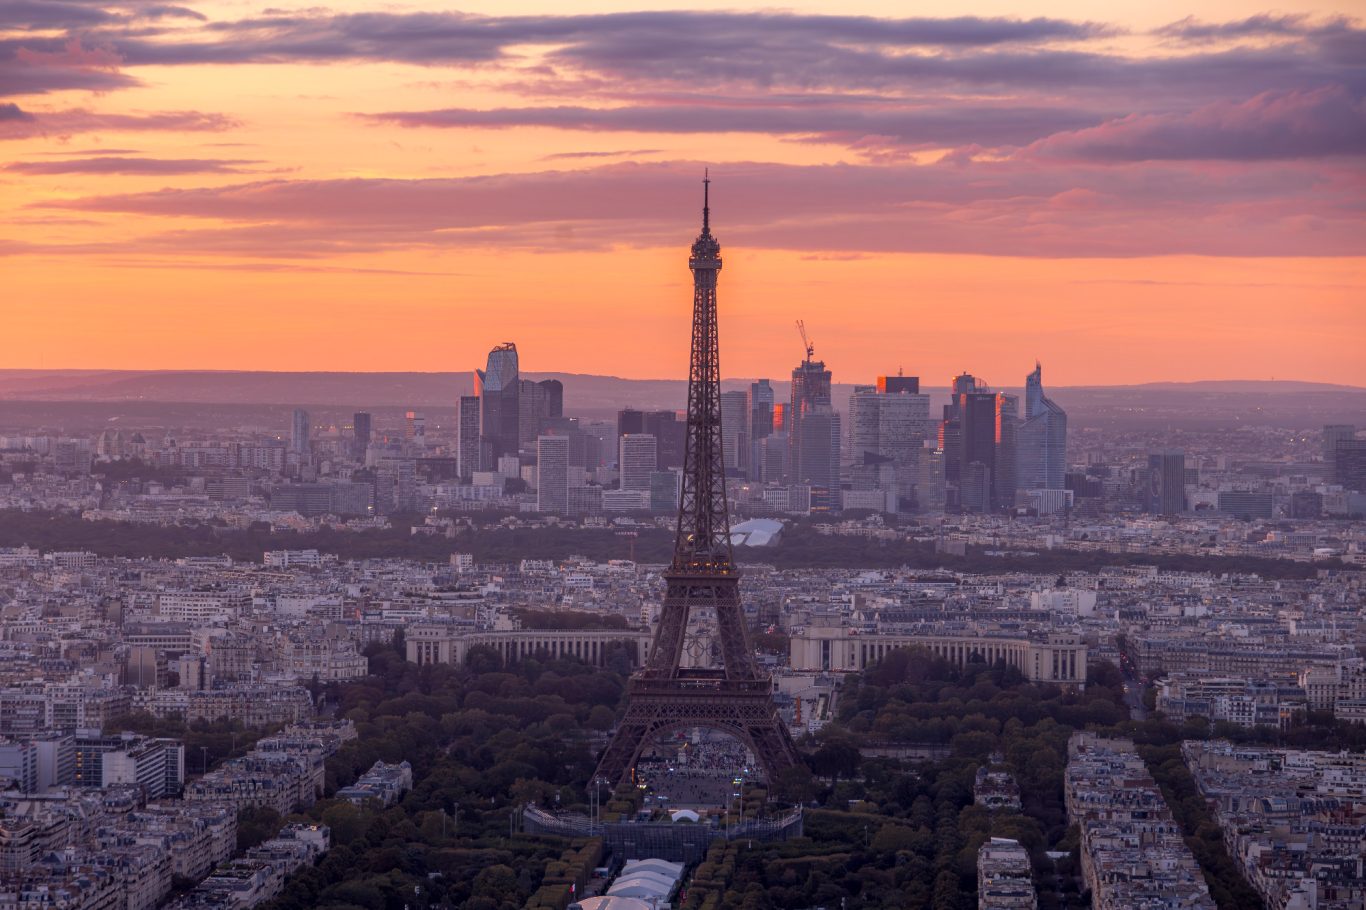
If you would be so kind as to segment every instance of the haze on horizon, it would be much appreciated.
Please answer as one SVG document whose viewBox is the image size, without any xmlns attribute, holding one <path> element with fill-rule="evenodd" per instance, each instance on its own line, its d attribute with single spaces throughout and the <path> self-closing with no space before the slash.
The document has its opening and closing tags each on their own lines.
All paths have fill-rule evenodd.
<svg viewBox="0 0 1366 910">
<path fill-rule="evenodd" d="M 938 385 L 962 369 L 1010 387 L 1040 359 L 1053 386 L 1270 378 L 1366 385 L 1366 230 L 1366 33 L 1357 4 L 1281 3 L 1265 14 L 1226 0 L 1096 6 L 1058 0 L 1025 6 L 990 0 L 948 19 L 929 3 L 787 3 L 785 11 L 637 2 L 555 3 L 339 3 L 331 10 L 251 1 L 58 0 L 0 4 L 0 249 L 10 368 L 464 371 L 479 366 L 493 343 L 516 340 L 525 369 L 653 378 L 685 376 L 690 281 L 685 252 L 698 227 L 702 167 L 713 169 L 713 226 L 722 245 L 723 370 L 727 376 L 785 376 L 802 354 L 793 322 L 803 318 L 837 382 L 862 382 L 900 368 Z"/>
</svg>

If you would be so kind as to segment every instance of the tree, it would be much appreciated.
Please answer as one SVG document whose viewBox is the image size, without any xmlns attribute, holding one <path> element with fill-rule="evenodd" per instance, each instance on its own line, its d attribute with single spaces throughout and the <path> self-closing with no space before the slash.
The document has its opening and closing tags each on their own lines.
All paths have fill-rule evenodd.
<svg viewBox="0 0 1366 910">
<path fill-rule="evenodd" d="M 281 816 L 275 810 L 264 807 L 242 809 L 238 816 L 237 837 L 237 852 L 244 852 L 277 835 L 281 826 Z"/>
<path fill-rule="evenodd" d="M 809 763 L 813 772 L 836 781 L 842 777 L 852 777 L 857 771 L 861 759 L 861 755 L 856 745 L 845 739 L 830 739 L 825 742 L 810 756 Z"/>
<path fill-rule="evenodd" d="M 587 725 L 591 728 L 597 730 L 610 730 L 616 722 L 616 716 L 613 710 L 604 705 L 595 705 L 588 714 Z"/>
<path fill-rule="evenodd" d="M 363 812 L 349 802 L 337 801 L 328 806 L 322 813 L 322 820 L 330 829 L 333 843 L 349 845 L 359 840 L 365 832 L 366 822 Z"/>
</svg>

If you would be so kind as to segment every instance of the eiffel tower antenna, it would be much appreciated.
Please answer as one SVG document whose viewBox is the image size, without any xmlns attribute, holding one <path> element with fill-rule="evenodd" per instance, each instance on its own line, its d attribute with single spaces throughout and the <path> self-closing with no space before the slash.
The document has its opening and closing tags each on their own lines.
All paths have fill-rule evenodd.
<svg viewBox="0 0 1366 910">
<path fill-rule="evenodd" d="M 739 572 L 734 565 L 730 537 L 722 441 L 717 300 L 717 278 L 722 265 L 719 242 L 711 235 L 709 221 L 709 174 L 704 179 L 703 227 L 691 248 L 689 266 L 695 278 L 686 436 L 682 485 L 673 558 L 665 574 L 666 590 L 659 625 L 646 663 L 633 675 L 628 686 L 626 714 L 601 758 L 595 777 L 627 782 L 643 749 L 657 736 L 683 727 L 705 727 L 731 735 L 751 749 L 773 786 L 782 772 L 800 763 L 800 757 L 771 697 L 771 681 L 754 660 L 739 597 Z M 714 610 L 722 668 L 680 667 L 685 635 L 692 610 Z"/>
</svg>

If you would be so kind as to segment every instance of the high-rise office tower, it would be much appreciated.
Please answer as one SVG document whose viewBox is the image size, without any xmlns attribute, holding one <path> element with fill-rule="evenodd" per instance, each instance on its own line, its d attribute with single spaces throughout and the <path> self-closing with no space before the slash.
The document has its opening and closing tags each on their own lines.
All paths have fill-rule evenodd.
<svg viewBox="0 0 1366 910">
<path fill-rule="evenodd" d="M 475 470 L 482 470 L 480 451 L 480 432 L 481 416 L 480 399 L 475 395 L 459 397 L 457 417 L 457 470 L 462 481 L 470 481 Z"/>
<path fill-rule="evenodd" d="M 748 477 L 749 455 L 749 436 L 751 419 L 748 394 L 743 391 L 721 392 L 720 400 L 723 455 L 724 463 L 728 478 L 741 479 Z"/>
<path fill-rule="evenodd" d="M 518 439 L 520 448 L 527 448 L 537 443 L 541 430 L 540 421 L 547 413 L 544 389 L 536 381 L 521 379 L 519 383 L 519 398 L 518 402 L 519 424 Z"/>
<path fill-rule="evenodd" d="M 1017 435 L 1019 420 L 1019 402 L 1016 396 L 999 393 L 995 396 L 995 465 L 992 487 L 992 509 L 996 511 L 1014 509 L 1018 485 L 1017 468 Z"/>
<path fill-rule="evenodd" d="M 564 416 L 563 410 L 564 394 L 562 381 L 554 379 L 548 379 L 537 382 L 542 389 L 546 418 L 560 418 Z"/>
<path fill-rule="evenodd" d="M 382 514 L 413 511 L 417 506 L 417 497 L 416 464 L 414 458 L 395 455 L 386 455 L 378 459 L 375 469 L 375 492 L 376 510 Z"/>
<path fill-rule="evenodd" d="M 962 373 L 951 381 L 951 400 L 943 409 L 943 418 L 940 424 L 938 443 L 944 457 L 947 502 L 951 508 L 957 505 L 956 495 L 963 459 L 963 420 L 966 396 L 983 389 L 971 374 Z"/>
<path fill-rule="evenodd" d="M 802 448 L 808 435 L 802 432 L 802 424 L 808 414 L 823 413 L 832 407 L 831 390 L 832 375 L 822 361 L 813 361 L 808 347 L 807 358 L 792 371 L 791 402 L 783 417 L 789 437 L 791 470 L 794 481 L 807 484 L 808 477 L 828 470 L 823 443 L 818 452 L 808 454 Z M 808 468 L 805 461 L 808 457 L 816 459 L 818 467 Z M 823 439 L 823 433 L 819 431 L 811 435 L 813 439 Z"/>
<path fill-rule="evenodd" d="M 946 479 L 950 504 L 968 512 L 985 512 L 1009 509 L 1014 505 L 1016 485 L 1016 425 L 1018 421 L 1018 399 L 1014 396 L 991 392 L 971 377 L 962 376 L 970 382 L 955 382 L 956 393 L 952 404 L 945 408 L 945 420 L 941 427 L 941 443 L 945 453 Z"/>
<path fill-rule="evenodd" d="M 755 441 L 765 438 L 773 432 L 774 426 L 775 392 L 767 378 L 757 380 L 750 385 L 749 399 L 751 415 L 751 439 Z"/>
<path fill-rule="evenodd" d="M 568 436 L 542 435 L 537 438 L 537 511 L 561 514 L 568 512 L 569 464 L 569 440 Z"/>
<path fill-rule="evenodd" d="M 823 511 L 837 511 L 840 507 L 840 466 L 841 418 L 827 403 L 820 403 L 807 410 L 798 423 L 792 450 L 801 453 L 801 465 L 794 467 L 793 479 L 797 484 L 810 486 L 812 490 L 812 509 Z"/>
<path fill-rule="evenodd" d="M 659 470 L 681 467 L 683 463 L 683 452 L 686 426 L 675 411 L 643 411 L 627 408 L 618 412 L 617 425 L 617 438 L 627 434 L 650 434 L 657 439 L 657 466 Z"/>
<path fill-rule="evenodd" d="M 425 415 L 421 412 L 409 409 L 405 414 L 405 438 L 413 448 L 420 450 L 426 448 L 426 428 Z"/>
<path fill-rule="evenodd" d="M 686 423 L 676 411 L 658 411 L 646 423 L 646 431 L 657 438 L 658 468 L 664 470 L 682 467 L 684 462 L 684 450 L 686 442 Z"/>
<path fill-rule="evenodd" d="M 1026 377 L 1025 414 L 1017 435 L 1018 457 L 1018 485 L 1020 489 L 1042 489 L 1059 490 L 1065 488 L 1066 460 L 1067 413 L 1044 394 L 1041 378 L 1041 365 L 1036 362 L 1036 369 Z"/>
<path fill-rule="evenodd" d="M 1148 511 L 1165 516 L 1181 514 L 1185 508 L 1185 453 L 1176 449 L 1150 454 L 1148 461 Z"/>
<path fill-rule="evenodd" d="M 650 490 L 650 507 L 651 511 L 663 513 L 677 513 L 681 492 L 681 472 L 677 470 L 658 470 L 651 473 Z"/>
<path fill-rule="evenodd" d="M 618 467 L 620 479 L 620 488 L 624 490 L 650 490 L 651 474 L 657 470 L 657 440 L 653 435 L 629 433 L 620 437 Z"/>
<path fill-rule="evenodd" d="M 919 479 L 918 462 L 929 432 L 929 395 L 919 394 L 919 377 L 881 376 L 876 385 L 856 387 L 850 402 L 850 435 L 853 478 L 856 489 L 878 489 L 897 492 L 898 500 L 910 505 Z"/>
<path fill-rule="evenodd" d="M 563 384 L 558 380 L 549 379 L 540 381 L 520 380 L 519 396 L 519 442 L 525 446 L 533 445 L 549 420 L 563 417 Z"/>
<path fill-rule="evenodd" d="M 310 435 L 311 425 L 309 413 L 305 409 L 295 408 L 292 417 L 290 444 L 290 452 L 301 455 L 308 455 L 310 451 Z"/>
<path fill-rule="evenodd" d="M 898 374 L 897 376 L 878 376 L 876 389 L 880 394 L 889 395 L 908 394 L 912 395 L 920 394 L 920 386 L 919 377 L 913 376 L 906 376 Z"/>
<path fill-rule="evenodd" d="M 961 409 L 959 447 L 956 470 L 960 488 L 960 507 L 966 512 L 986 512 L 992 509 L 992 480 L 996 466 L 996 394 L 988 391 L 963 392 L 959 398 Z"/>
<path fill-rule="evenodd" d="M 1337 458 L 1336 454 L 1337 444 L 1340 440 L 1355 438 L 1357 426 L 1348 424 L 1332 424 L 1324 426 L 1322 436 L 1322 455 L 1325 466 L 1325 476 L 1328 481 L 1334 483 L 1340 483 L 1337 476 Z"/>
<path fill-rule="evenodd" d="M 778 483 L 790 475 L 789 454 L 789 442 L 786 432 L 775 432 L 757 442 L 758 455 L 755 465 L 758 470 L 754 479 L 769 483 Z"/>
<path fill-rule="evenodd" d="M 520 386 L 518 356 L 514 342 L 507 342 L 492 349 L 488 356 L 485 370 L 476 370 L 476 391 L 481 403 L 481 418 L 480 427 L 482 467 L 487 470 L 494 470 L 500 457 L 519 452 L 519 408 Z"/>
<path fill-rule="evenodd" d="M 1366 439 L 1350 437 L 1337 440 L 1334 450 L 1334 482 L 1349 490 L 1366 493 Z"/>
<path fill-rule="evenodd" d="M 853 390 L 849 405 L 849 429 L 851 440 L 851 460 L 857 474 L 865 467 L 875 468 L 884 461 L 879 450 L 879 405 L 876 387 L 871 385 L 856 385 Z"/>
<path fill-rule="evenodd" d="M 354 439 L 353 458 L 358 461 L 364 461 L 366 450 L 370 444 L 372 433 L 372 415 L 367 412 L 356 412 L 353 416 L 353 435 Z"/>
</svg>

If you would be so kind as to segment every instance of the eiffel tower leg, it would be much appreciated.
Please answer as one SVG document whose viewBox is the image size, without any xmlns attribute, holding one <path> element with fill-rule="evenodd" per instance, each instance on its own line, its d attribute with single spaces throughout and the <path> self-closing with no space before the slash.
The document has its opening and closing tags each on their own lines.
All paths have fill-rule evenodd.
<svg viewBox="0 0 1366 910">
<path fill-rule="evenodd" d="M 630 781 L 629 774 L 645 746 L 656 712 L 650 704 L 631 700 L 628 704 L 627 712 L 599 761 L 594 777 L 606 780 L 614 787 Z"/>
<path fill-rule="evenodd" d="M 768 722 L 756 722 L 750 726 L 748 735 L 752 743 L 756 758 L 768 777 L 768 783 L 771 790 L 779 784 L 779 779 L 784 772 L 800 764 L 801 759 L 787 729 L 780 719 L 775 716 Z"/>
</svg>

